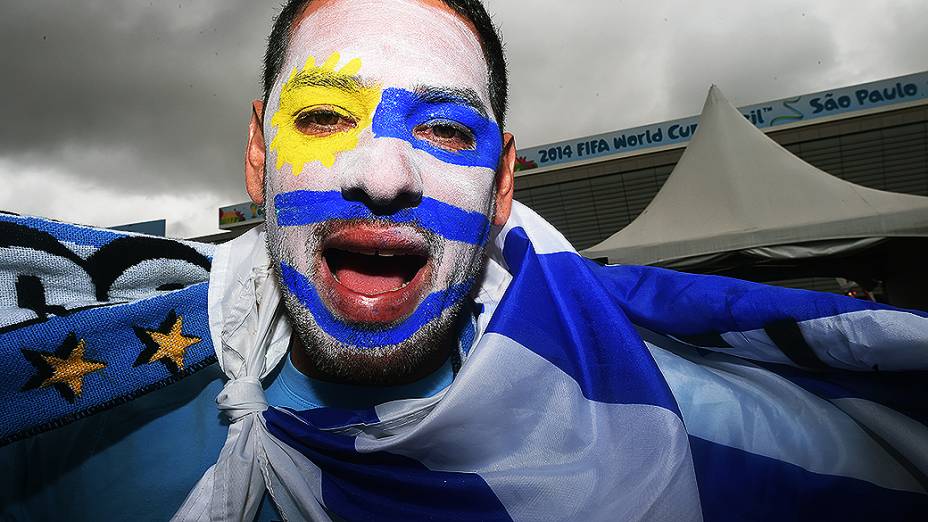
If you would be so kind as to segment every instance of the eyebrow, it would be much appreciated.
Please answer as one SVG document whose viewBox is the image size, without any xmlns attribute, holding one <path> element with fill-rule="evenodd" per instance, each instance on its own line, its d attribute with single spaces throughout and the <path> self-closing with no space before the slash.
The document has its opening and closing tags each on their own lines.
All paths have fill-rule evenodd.
<svg viewBox="0 0 928 522">
<path fill-rule="evenodd" d="M 288 82 L 288 90 L 301 87 L 329 87 L 352 93 L 360 91 L 369 84 L 357 76 L 341 74 L 336 72 L 324 70 L 314 69 L 307 71 L 301 71 Z"/>
<path fill-rule="evenodd" d="M 413 93 L 422 101 L 428 103 L 454 103 L 466 105 L 474 110 L 486 119 L 488 116 L 488 110 L 485 104 L 481 101 L 479 96 L 475 90 L 470 88 L 461 88 L 438 86 L 418 86 L 414 88 Z"/>
</svg>

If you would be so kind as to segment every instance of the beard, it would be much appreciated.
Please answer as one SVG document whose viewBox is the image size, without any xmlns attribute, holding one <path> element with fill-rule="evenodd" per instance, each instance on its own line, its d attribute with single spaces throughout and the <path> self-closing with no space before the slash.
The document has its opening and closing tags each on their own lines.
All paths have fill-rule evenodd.
<svg viewBox="0 0 928 522">
<path fill-rule="evenodd" d="M 444 307 L 441 313 L 404 339 L 389 345 L 360 347 L 347 339 L 338 340 L 325 331 L 314 313 L 285 285 L 281 263 L 289 263 L 296 259 L 314 259 L 332 224 L 324 223 L 312 227 L 307 240 L 301 243 L 272 225 L 267 227 L 267 246 L 288 317 L 298 337 L 292 345 L 294 359 L 302 361 L 307 368 L 299 368 L 305 372 L 330 381 L 366 385 L 397 385 L 412 382 L 428 375 L 444 363 L 457 347 L 466 302 L 485 266 L 485 246 L 473 246 L 446 256 L 447 240 L 425 231 L 420 231 L 427 239 L 433 277 L 429 284 L 432 290 L 442 290 L 445 285 L 466 285 L 464 291 L 448 297 L 455 299 Z M 344 325 L 361 337 L 384 330 L 392 325 L 345 322 Z M 440 273 L 443 263 L 449 270 L 445 281 L 436 281 L 434 275 Z M 308 271 L 313 272 L 319 267 L 308 261 Z M 322 288 L 316 288 L 321 295 L 326 291 Z M 309 281 L 316 280 L 311 272 Z M 420 303 L 412 315 L 419 312 Z"/>
</svg>

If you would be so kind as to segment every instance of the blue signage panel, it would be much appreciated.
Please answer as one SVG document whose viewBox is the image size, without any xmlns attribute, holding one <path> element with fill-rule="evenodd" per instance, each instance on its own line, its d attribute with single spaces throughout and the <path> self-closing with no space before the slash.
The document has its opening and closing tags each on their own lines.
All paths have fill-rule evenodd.
<svg viewBox="0 0 928 522">
<path fill-rule="evenodd" d="M 739 108 L 746 119 L 761 129 L 897 104 L 928 99 L 928 71 L 895 78 L 789 98 Z M 684 143 L 692 137 L 697 127 L 698 116 L 681 119 L 518 150 L 516 170 L 521 171 L 552 165 L 567 163 L 655 147 Z"/>
<path fill-rule="evenodd" d="M 116 230 L 144 234 L 154 236 L 164 237 L 166 233 L 166 220 L 164 219 L 148 221 L 108 227 L 114 230 Z"/>
</svg>

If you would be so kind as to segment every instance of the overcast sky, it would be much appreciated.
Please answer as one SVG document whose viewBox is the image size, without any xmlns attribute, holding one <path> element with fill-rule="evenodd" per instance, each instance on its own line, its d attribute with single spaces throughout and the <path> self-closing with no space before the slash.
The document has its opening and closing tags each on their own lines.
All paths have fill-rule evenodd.
<svg viewBox="0 0 928 522">
<path fill-rule="evenodd" d="M 188 237 L 217 231 L 217 206 L 247 201 L 242 182 L 242 150 L 251 99 L 259 96 L 259 71 L 264 42 L 281 0 L 144 1 L 116 0 L 3 2 L 0 11 L 0 210 L 104 226 L 166 217 L 169 235 Z M 506 41 L 511 83 L 508 127 L 525 147 L 697 114 L 710 84 L 717 83 L 735 105 L 742 105 L 928 70 L 928 0 L 767 0 L 571 0 L 485 0 Z"/>
</svg>

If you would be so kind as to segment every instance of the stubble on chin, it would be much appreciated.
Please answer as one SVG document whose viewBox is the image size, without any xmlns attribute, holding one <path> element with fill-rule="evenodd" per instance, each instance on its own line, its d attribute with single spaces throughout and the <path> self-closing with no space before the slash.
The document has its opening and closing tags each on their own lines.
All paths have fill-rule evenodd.
<svg viewBox="0 0 928 522">
<path fill-rule="evenodd" d="M 302 351 L 294 356 L 309 367 L 300 369 L 311 376 L 334 382 L 363 385 L 383 386 L 407 384 L 427 376 L 443 364 L 457 347 L 465 301 L 473 290 L 472 286 L 465 296 L 445 309 L 439 317 L 428 323 L 404 341 L 393 345 L 369 348 L 361 348 L 336 340 L 321 328 L 312 313 L 282 282 L 281 262 L 287 248 L 270 228 L 267 235 L 267 244 L 276 279 L 281 291 L 287 315 L 298 338 L 291 345 L 292 349 Z M 486 264 L 486 248 L 482 247 L 470 257 L 445 260 L 457 266 L 469 266 L 461 276 L 461 280 L 476 283 Z M 316 235 L 323 230 L 319 229 L 309 241 L 321 241 Z M 359 336 L 366 331 L 362 326 L 358 326 Z"/>
<path fill-rule="evenodd" d="M 293 294 L 285 293 L 284 301 L 287 313 L 300 342 L 292 344 L 292 349 L 302 351 L 301 360 L 310 367 L 303 372 L 330 381 L 352 384 L 382 386 L 407 384 L 427 376 L 444 363 L 457 343 L 458 323 L 463 305 L 459 302 L 450 307 L 438 318 L 428 324 L 401 343 L 384 347 L 360 348 L 335 340 L 320 328 L 311 314 Z"/>
</svg>

